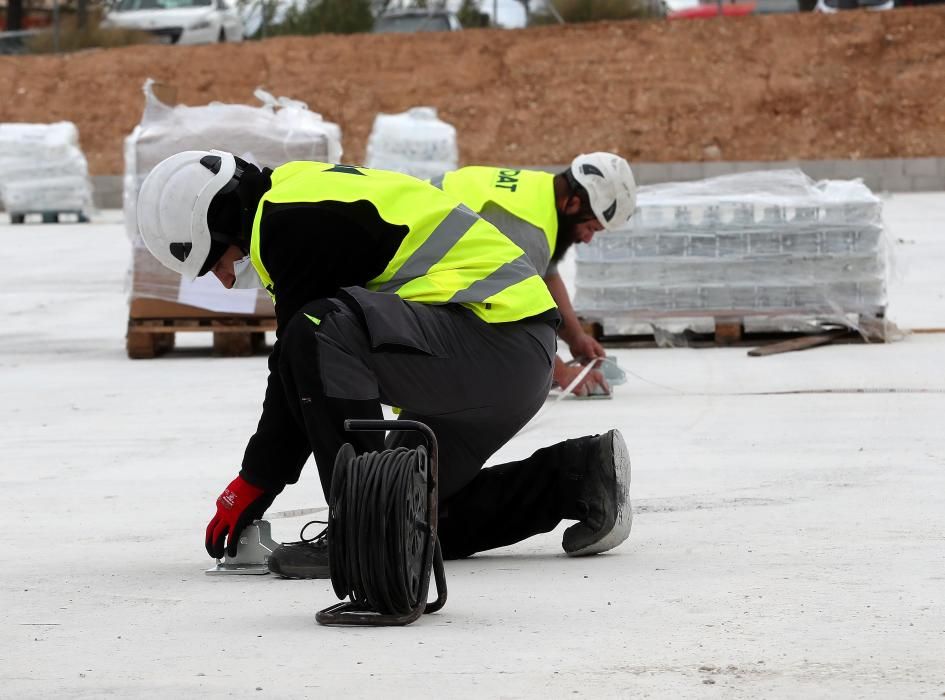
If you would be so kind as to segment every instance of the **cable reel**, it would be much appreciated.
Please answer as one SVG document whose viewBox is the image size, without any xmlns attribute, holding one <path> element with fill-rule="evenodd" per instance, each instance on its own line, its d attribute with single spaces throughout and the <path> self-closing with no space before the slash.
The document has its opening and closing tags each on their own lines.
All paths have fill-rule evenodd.
<svg viewBox="0 0 945 700">
<path fill-rule="evenodd" d="M 330 573 L 333 589 L 340 600 L 350 599 L 317 612 L 316 620 L 323 625 L 361 625 L 382 626 L 411 624 L 425 613 L 435 612 L 445 605 L 447 594 L 442 553 L 437 537 L 438 453 L 435 435 L 424 423 L 406 420 L 345 420 L 345 430 L 413 430 L 422 433 L 428 445 L 410 449 L 404 447 L 358 455 L 350 444 L 345 444 L 336 456 L 329 498 L 328 547 Z M 431 572 L 435 575 L 437 599 L 431 603 L 427 601 Z"/>
</svg>

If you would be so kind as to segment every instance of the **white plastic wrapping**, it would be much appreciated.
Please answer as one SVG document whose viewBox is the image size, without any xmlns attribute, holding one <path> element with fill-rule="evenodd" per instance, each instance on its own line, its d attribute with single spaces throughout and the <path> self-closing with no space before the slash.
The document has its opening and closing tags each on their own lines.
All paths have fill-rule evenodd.
<svg viewBox="0 0 945 700">
<path fill-rule="evenodd" d="M 12 182 L 71 176 L 77 176 L 83 178 L 88 178 L 88 170 L 87 163 L 81 151 L 76 147 L 70 146 L 65 153 L 51 157 L 41 159 L 29 158 L 0 157 L 0 186 L 7 182 Z"/>
<path fill-rule="evenodd" d="M 639 188 L 637 211 L 624 230 L 598 233 L 590 244 L 576 247 L 577 262 L 575 308 L 585 317 L 604 321 L 606 333 L 649 332 L 643 328 L 672 322 L 674 330 L 704 330 L 696 320 L 726 315 L 791 319 L 771 326 L 783 330 L 796 329 L 799 319 L 822 318 L 840 322 L 851 317 L 883 315 L 886 306 L 887 248 L 883 232 L 880 200 L 859 181 L 813 181 L 797 169 L 738 174 L 685 183 L 671 183 Z"/>
<path fill-rule="evenodd" d="M 458 154 L 456 130 L 453 126 L 439 119 L 434 107 L 414 107 L 401 114 L 377 114 L 368 142 L 366 162 L 367 167 L 402 172 L 424 180 L 437 177 L 458 167 Z"/>
<path fill-rule="evenodd" d="M 12 213 L 65 212 L 86 213 L 92 209 L 92 197 L 88 177 L 73 175 L 74 176 L 50 177 L 32 180 L 7 181 L 2 187 L 3 200 L 8 211 Z"/>
<path fill-rule="evenodd" d="M 70 148 L 79 146 L 78 130 L 72 122 L 58 122 L 49 124 L 9 123 L 0 124 L 0 158 L 34 159 L 43 160 L 49 158 L 60 157 L 66 154 Z"/>
<path fill-rule="evenodd" d="M 65 212 L 88 213 L 92 207 L 92 190 L 85 158 L 79 146 L 78 131 L 72 122 L 59 122 L 50 124 L 26 124 L 16 123 L 0 124 L 0 199 L 11 215 L 46 212 Z"/>
<path fill-rule="evenodd" d="M 140 252 L 147 254 L 137 229 L 136 202 L 141 183 L 153 167 L 166 158 L 181 151 L 214 149 L 225 150 L 263 167 L 273 168 L 293 160 L 311 160 L 339 163 L 342 153 L 340 128 L 309 109 L 305 103 L 283 97 L 276 98 L 261 89 L 254 93 L 261 106 L 214 103 L 202 106 L 168 106 L 154 95 L 153 80 L 144 83 L 145 106 L 142 121 L 124 141 L 125 167 L 123 195 L 126 230 L 136 250 L 136 259 L 141 260 Z M 182 299 L 181 277 L 162 269 L 157 270 L 136 263 L 132 295 L 178 302 Z M 188 297 L 190 305 L 202 305 Z M 213 308 L 214 304 L 209 301 L 204 308 Z"/>
</svg>

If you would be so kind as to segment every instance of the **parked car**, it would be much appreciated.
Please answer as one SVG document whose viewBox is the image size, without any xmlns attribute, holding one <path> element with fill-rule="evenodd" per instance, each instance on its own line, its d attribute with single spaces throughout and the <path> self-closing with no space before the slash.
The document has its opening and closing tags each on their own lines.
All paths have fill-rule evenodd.
<svg viewBox="0 0 945 700">
<path fill-rule="evenodd" d="M 756 2 L 738 2 L 719 5 L 715 3 L 709 4 L 702 4 L 670 12 L 667 17 L 672 20 L 681 19 L 701 19 L 722 16 L 726 17 L 747 15 L 756 13 Z"/>
<path fill-rule="evenodd" d="M 27 45 L 30 39 L 38 35 L 41 30 L 33 29 L 28 30 L 10 31 L 0 31 L 0 55 L 9 54 L 20 54 L 27 53 Z"/>
<path fill-rule="evenodd" d="M 394 32 L 407 33 L 421 31 L 452 31 L 461 30 L 462 26 L 455 13 L 441 10 L 430 10 L 415 8 L 388 11 L 378 17 L 375 21 L 373 31 L 377 33 L 389 33 Z"/>
<path fill-rule="evenodd" d="M 892 10 L 895 6 L 894 0 L 817 0 L 815 11 L 826 13 L 834 13 L 845 10 L 856 9 L 865 9 L 879 11 Z"/>
<path fill-rule="evenodd" d="M 671 19 L 695 19 L 716 17 L 721 15 L 727 17 L 760 14 L 770 14 L 791 13 L 800 11 L 799 0 L 750 0 L 743 2 L 725 2 L 720 4 L 711 0 L 703 0 L 700 4 L 671 12 L 668 16 Z M 817 0 L 809 0 L 813 3 Z"/>
<path fill-rule="evenodd" d="M 243 40 L 243 26 L 242 21 L 233 4 L 234 0 L 120 0 L 105 16 L 101 26 L 143 30 L 155 35 L 159 42 L 171 44 L 200 44 L 218 42 L 237 42 Z"/>
</svg>

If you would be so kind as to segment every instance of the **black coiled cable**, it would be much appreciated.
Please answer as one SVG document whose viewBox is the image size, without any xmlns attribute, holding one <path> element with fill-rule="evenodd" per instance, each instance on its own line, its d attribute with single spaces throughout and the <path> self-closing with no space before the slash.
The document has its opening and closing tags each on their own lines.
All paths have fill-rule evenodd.
<svg viewBox="0 0 945 700">
<path fill-rule="evenodd" d="M 428 467 L 427 450 L 422 446 L 415 449 L 400 448 L 357 455 L 349 444 L 339 453 L 332 480 L 328 529 L 330 570 L 334 591 L 339 598 L 348 597 L 363 608 L 385 614 L 407 614 L 418 605 L 427 546 L 434 546 L 428 539 L 427 489 Z"/>
</svg>

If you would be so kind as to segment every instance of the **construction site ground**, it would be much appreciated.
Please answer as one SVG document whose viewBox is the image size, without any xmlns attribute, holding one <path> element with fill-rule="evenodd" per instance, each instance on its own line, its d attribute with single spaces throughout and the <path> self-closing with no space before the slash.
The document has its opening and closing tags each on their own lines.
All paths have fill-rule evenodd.
<svg viewBox="0 0 945 700">
<path fill-rule="evenodd" d="M 180 103 L 196 105 L 214 101 L 253 103 L 256 87 L 301 100 L 343 128 L 344 161 L 361 163 L 375 114 L 399 112 L 416 105 L 436 106 L 441 118 L 457 126 L 461 162 L 530 165 L 565 163 L 580 151 L 613 150 L 633 161 L 749 161 L 944 156 L 945 145 L 945 9 L 940 6 L 881 12 L 775 15 L 700 21 L 631 21 L 520 30 L 469 30 L 449 33 L 290 37 L 234 45 L 132 47 L 55 56 L 0 57 L 0 85 L 4 85 L 0 122 L 75 121 L 93 175 L 122 174 L 122 141 L 140 120 L 143 106 L 142 85 L 148 77 L 176 86 Z"/>
<path fill-rule="evenodd" d="M 255 427 L 266 378 L 266 358 L 210 358 L 207 338 L 185 336 L 176 351 L 158 360 L 132 361 L 124 353 L 130 250 L 118 212 L 101 212 L 91 224 L 0 226 L 0 244 L 9 256 L 0 302 L 4 328 L 0 336 L 0 497 L 6 566 L 0 585 L 0 695 L 13 698 L 191 697 L 334 698 L 690 697 L 695 698 L 820 697 L 936 697 L 945 692 L 942 651 L 945 640 L 945 532 L 944 335 L 919 332 L 891 344 L 834 346 L 764 358 L 748 358 L 744 348 L 618 350 L 613 352 L 630 376 L 611 401 L 563 401 L 548 407 L 491 461 L 519 458 L 558 440 L 617 427 L 626 435 L 633 464 L 634 526 L 629 541 L 607 555 L 568 559 L 559 548 L 563 527 L 518 545 L 446 564 L 449 599 L 444 609 L 405 628 L 325 628 L 315 624 L 315 611 L 336 602 L 329 581 L 288 581 L 269 576 L 211 577 L 202 537 L 218 493 L 237 471 L 246 439 Z M 944 327 L 945 195 L 912 193 L 885 200 L 893 253 L 889 316 L 905 330 Z M 313 465 L 273 506 L 285 509 L 322 505 Z M 295 540 L 303 520 L 273 520 L 276 539 Z"/>
</svg>

